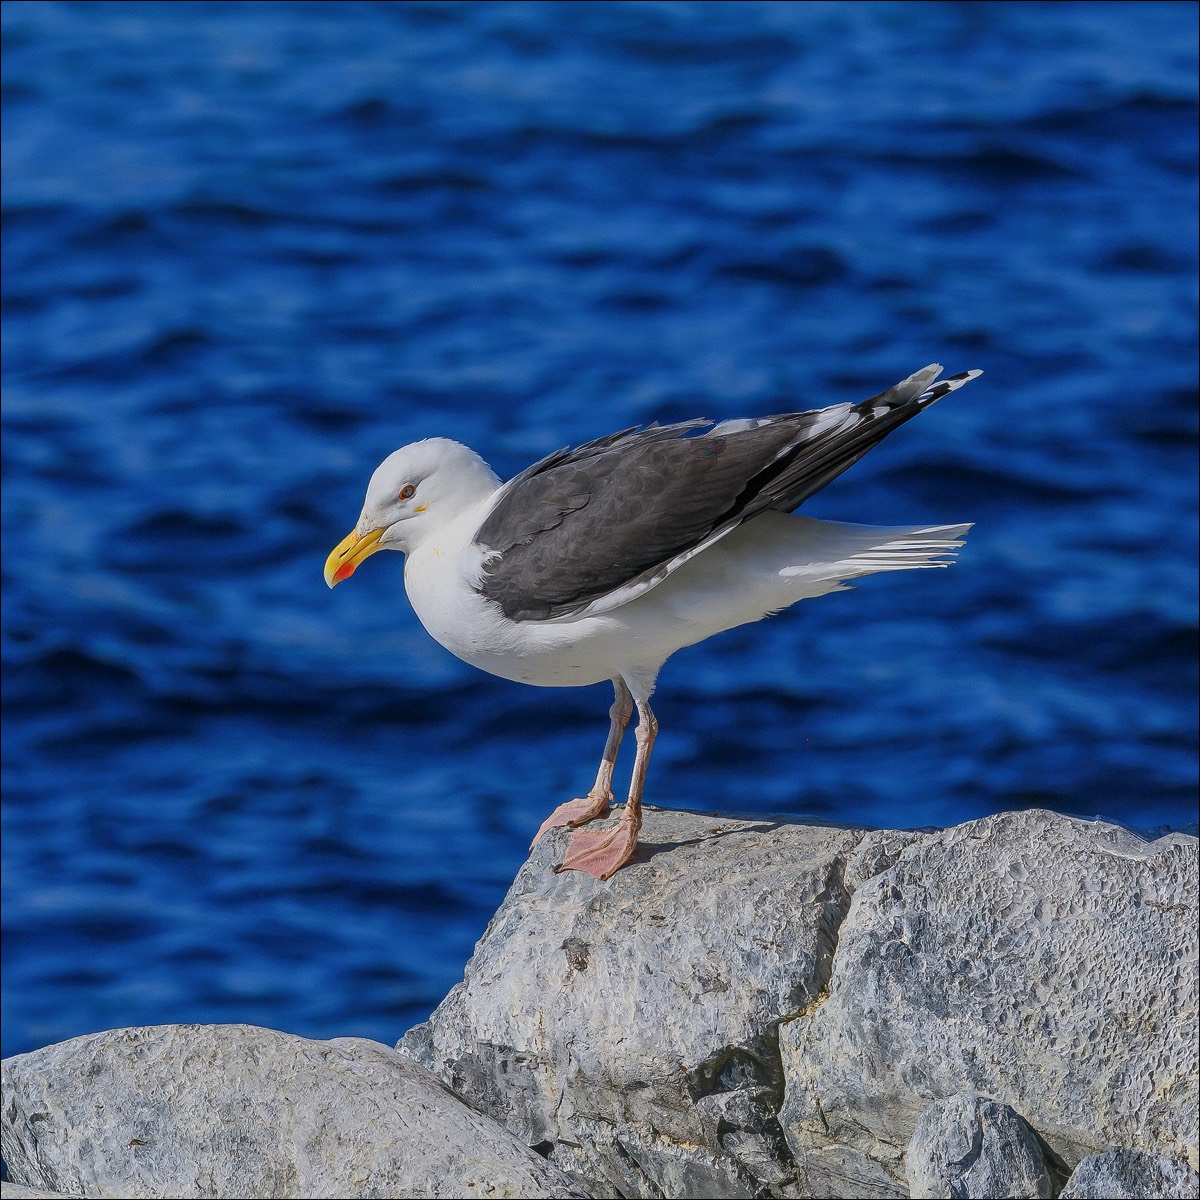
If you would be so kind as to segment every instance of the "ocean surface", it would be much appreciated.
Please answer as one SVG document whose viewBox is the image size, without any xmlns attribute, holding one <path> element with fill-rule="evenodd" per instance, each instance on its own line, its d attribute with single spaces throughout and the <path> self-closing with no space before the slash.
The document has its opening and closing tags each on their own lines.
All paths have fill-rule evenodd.
<svg viewBox="0 0 1200 1200">
<path fill-rule="evenodd" d="M 1031 805 L 1108 818 L 1146 831 L 1196 820 L 1196 7 L 1179 3 L 37 3 L 4 3 L 3 256 L 3 1054 L 118 1025 L 246 1021 L 312 1036 L 396 1039 L 453 985 L 548 811 L 589 787 L 606 732 L 609 689 L 531 689 L 476 673 L 431 642 L 406 606 L 400 555 L 378 555 L 333 593 L 322 584 L 323 559 L 354 523 L 370 471 L 394 447 L 431 434 L 467 441 L 506 476 L 556 448 L 651 420 L 759 415 L 865 398 L 931 361 L 986 374 L 905 427 L 805 506 L 813 516 L 878 523 L 976 522 L 955 568 L 878 578 L 681 653 L 665 667 L 655 702 L 662 728 L 646 796 L 657 804 L 903 827 L 940 825 Z"/>
</svg>

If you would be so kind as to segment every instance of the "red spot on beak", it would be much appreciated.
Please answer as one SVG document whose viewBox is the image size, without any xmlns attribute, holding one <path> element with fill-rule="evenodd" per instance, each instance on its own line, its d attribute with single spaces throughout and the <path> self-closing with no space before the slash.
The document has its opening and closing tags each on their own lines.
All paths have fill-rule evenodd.
<svg viewBox="0 0 1200 1200">
<path fill-rule="evenodd" d="M 350 562 L 346 562 L 339 567 L 334 575 L 334 580 L 339 583 L 347 579 L 352 576 L 356 568 L 355 564 Z"/>
</svg>

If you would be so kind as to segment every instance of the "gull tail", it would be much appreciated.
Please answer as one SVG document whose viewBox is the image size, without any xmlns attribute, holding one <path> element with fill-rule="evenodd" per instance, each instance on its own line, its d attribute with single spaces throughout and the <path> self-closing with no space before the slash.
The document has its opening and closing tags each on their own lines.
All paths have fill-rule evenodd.
<svg viewBox="0 0 1200 1200">
<path fill-rule="evenodd" d="M 972 525 L 966 524 L 881 527 L 835 522 L 769 511 L 744 524 L 683 565 L 648 594 L 697 633 L 693 641 L 779 611 L 800 601 L 847 589 L 851 580 L 877 573 L 950 566 Z"/>
<path fill-rule="evenodd" d="M 810 518 L 793 517 L 792 522 L 803 522 L 806 528 L 795 530 L 803 539 L 807 561 L 789 565 L 780 570 L 780 577 L 799 583 L 800 599 L 849 588 L 846 581 L 875 573 L 951 566 L 972 525 L 968 524 L 905 527 L 876 527 L 815 520 Z"/>
</svg>

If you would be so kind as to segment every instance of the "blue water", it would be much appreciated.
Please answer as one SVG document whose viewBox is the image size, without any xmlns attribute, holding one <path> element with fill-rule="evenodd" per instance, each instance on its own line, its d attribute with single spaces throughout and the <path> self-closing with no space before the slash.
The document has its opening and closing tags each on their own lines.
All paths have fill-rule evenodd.
<svg viewBox="0 0 1200 1200">
<path fill-rule="evenodd" d="M 662 673 L 649 800 L 673 806 L 776 812 L 893 826 L 945 824 L 1030 804 L 1104 816 L 1145 829 L 1195 819 L 1195 7 L 1176 3 L 249 4 L 4 4 L 4 1054 L 110 1026 L 244 1020 L 314 1036 L 398 1037 L 451 987 L 548 810 L 589 786 L 606 730 L 607 690 L 533 690 L 473 672 L 429 641 L 406 606 L 399 555 L 378 556 L 332 594 L 321 581 L 323 558 L 354 522 L 370 470 L 397 445 L 436 433 L 469 442 L 506 475 L 558 447 L 650 419 L 759 414 L 861 399 L 933 360 L 986 375 L 901 430 L 806 507 L 814 516 L 873 522 L 978 522 L 955 569 L 878 579 L 679 654 Z"/>
</svg>

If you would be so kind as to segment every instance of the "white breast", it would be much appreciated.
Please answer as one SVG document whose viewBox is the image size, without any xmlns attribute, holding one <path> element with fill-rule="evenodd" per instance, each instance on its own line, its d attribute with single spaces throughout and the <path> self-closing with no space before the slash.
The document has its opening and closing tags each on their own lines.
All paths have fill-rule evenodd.
<svg viewBox="0 0 1200 1200">
<path fill-rule="evenodd" d="M 596 617 L 568 623 L 514 622 L 505 618 L 498 604 L 485 599 L 475 588 L 485 567 L 479 549 L 472 544 L 479 517 L 472 512 L 445 528 L 408 554 L 405 570 L 405 586 L 411 605 L 428 633 L 451 653 L 471 665 L 504 678 L 539 686 L 582 686 L 610 679 L 621 665 L 613 659 L 619 642 L 615 623 Z"/>
</svg>

